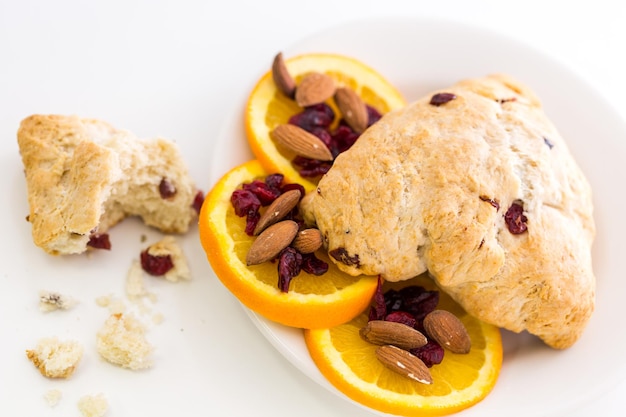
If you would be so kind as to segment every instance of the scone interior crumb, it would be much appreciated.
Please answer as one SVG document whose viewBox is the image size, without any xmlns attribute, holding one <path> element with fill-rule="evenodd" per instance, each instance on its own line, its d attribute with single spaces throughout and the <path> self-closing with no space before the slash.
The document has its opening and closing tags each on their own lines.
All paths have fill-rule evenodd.
<svg viewBox="0 0 626 417">
<path fill-rule="evenodd" d="M 62 341 L 55 337 L 47 337 L 39 340 L 38 344 L 34 349 L 26 351 L 27 358 L 38 368 L 42 375 L 51 378 L 69 378 L 75 370 L 82 357 L 83 351 L 82 345 L 76 341 Z"/>
<path fill-rule="evenodd" d="M 97 351 L 104 359 L 113 364 L 133 370 L 137 370 L 147 368 L 151 366 L 152 362 L 150 358 L 153 348 L 147 340 L 145 336 L 145 328 L 143 324 L 131 314 L 127 314 L 117 313 L 110 316 L 105 322 L 102 328 L 97 335 Z"/>
<path fill-rule="evenodd" d="M 54 407 L 58 404 L 61 399 L 62 395 L 62 392 L 58 389 L 50 389 L 44 393 L 44 399 L 48 405 L 48 406 L 53 407 Z"/>
<path fill-rule="evenodd" d="M 83 417 L 103 417 L 106 413 L 109 407 L 108 402 L 105 396 L 101 393 L 93 396 L 91 395 L 86 395 L 80 398 L 78 402 L 78 407 Z"/>
</svg>

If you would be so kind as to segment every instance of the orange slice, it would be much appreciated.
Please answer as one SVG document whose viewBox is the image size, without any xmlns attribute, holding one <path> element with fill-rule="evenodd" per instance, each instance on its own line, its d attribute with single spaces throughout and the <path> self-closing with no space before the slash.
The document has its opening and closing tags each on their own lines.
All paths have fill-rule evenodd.
<svg viewBox="0 0 626 417">
<path fill-rule="evenodd" d="M 353 277 L 339 271 L 322 251 L 316 252 L 317 257 L 329 263 L 329 271 L 319 277 L 302 272 L 291 281 L 289 291 L 285 293 L 278 289 L 277 263 L 269 262 L 248 267 L 246 263 L 246 255 L 254 239 L 245 233 L 245 219 L 237 216 L 230 202 L 231 193 L 243 184 L 268 175 L 257 160 L 252 160 L 233 169 L 221 178 L 207 196 L 201 210 L 199 220 L 199 230 L 201 242 L 211 266 L 222 283 L 248 308 L 269 319 L 288 326 L 303 328 L 322 328 L 335 326 L 350 320 L 362 312 L 370 303 L 377 286 L 377 277 Z"/>
<path fill-rule="evenodd" d="M 245 112 L 245 127 L 248 140 L 254 155 L 268 172 L 282 172 L 289 181 L 301 183 L 308 191 L 314 189 L 315 185 L 312 181 L 301 177 L 291 163 L 291 157 L 278 150 L 270 136 L 270 132 L 277 126 L 288 122 L 291 116 L 303 110 L 294 101 L 277 90 L 270 70 L 258 82 L 249 96 Z M 336 86 L 349 86 L 368 104 L 383 114 L 406 105 L 406 101 L 394 86 L 376 71 L 360 61 L 346 56 L 331 54 L 304 54 L 285 60 L 288 71 L 298 84 L 305 74 L 312 72 L 324 73 L 334 79 Z M 333 107 L 338 118 L 341 116 L 331 98 L 327 103 Z"/>
<path fill-rule="evenodd" d="M 327 329 L 305 330 L 305 340 L 311 356 L 323 375 L 340 391 L 350 398 L 366 406 L 387 413 L 405 416 L 437 416 L 450 414 L 469 407 L 483 399 L 494 388 L 502 363 L 502 344 L 499 328 L 484 323 L 470 316 L 448 296 L 441 292 L 438 308 L 450 311 L 460 318 L 468 330 L 472 343 L 472 348 L 468 354 L 455 354 L 445 350 L 443 362 L 430 368 L 433 384 L 427 385 L 414 381 L 386 368 L 375 356 L 377 346 L 364 341 L 359 335 L 359 329 L 366 325 L 368 318 L 365 312 L 346 324 Z M 420 277 L 404 282 L 384 285 L 396 288 L 407 285 L 420 285 L 429 289 L 436 288 L 428 278 Z"/>
</svg>

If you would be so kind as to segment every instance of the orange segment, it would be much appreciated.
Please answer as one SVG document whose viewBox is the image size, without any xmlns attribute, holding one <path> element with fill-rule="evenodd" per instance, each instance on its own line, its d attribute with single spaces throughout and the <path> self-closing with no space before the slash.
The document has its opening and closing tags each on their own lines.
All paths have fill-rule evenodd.
<svg viewBox="0 0 626 417">
<path fill-rule="evenodd" d="M 290 162 L 292 156 L 283 154 L 276 147 L 270 137 L 270 132 L 277 126 L 288 122 L 291 116 L 303 110 L 296 103 L 279 92 L 274 83 L 271 72 L 267 72 L 258 82 L 249 96 L 245 112 L 245 126 L 248 140 L 254 154 L 267 172 L 282 172 L 289 181 L 301 183 L 308 190 L 314 189 L 315 184 L 299 175 Z M 305 74 L 312 72 L 325 73 L 334 79 L 337 86 L 348 86 L 355 90 L 365 102 L 383 114 L 406 105 L 406 101 L 394 86 L 387 81 L 376 71 L 358 60 L 346 56 L 330 54 L 305 54 L 285 60 L 287 68 L 297 84 Z M 332 106 L 339 119 L 339 111 L 330 99 L 328 104 Z"/>
<path fill-rule="evenodd" d="M 436 416 L 450 414 L 469 407 L 484 398 L 492 389 L 496 382 L 502 363 L 502 345 L 499 328 L 486 324 L 470 316 L 448 296 L 441 292 L 438 308 L 450 311 L 459 317 L 466 327 L 472 340 L 472 347 L 469 354 L 454 354 L 446 350 L 443 362 L 430 368 L 434 383 L 427 385 L 413 381 L 386 368 L 375 356 L 376 346 L 365 341 L 359 335 L 359 331 L 367 322 L 367 311 L 348 323 L 327 329 L 305 330 L 305 340 L 311 356 L 323 375 L 340 391 L 357 402 L 382 412 L 405 416 Z M 420 277 L 408 281 L 384 285 L 397 288 L 406 285 L 421 285 L 429 289 L 436 288 L 428 278 Z"/>
<path fill-rule="evenodd" d="M 199 223 L 200 239 L 209 261 L 219 279 L 245 306 L 269 319 L 288 326 L 303 328 L 322 328 L 335 326 L 350 320 L 362 312 L 369 304 L 377 286 L 377 277 L 352 277 L 338 270 L 321 250 L 315 255 L 329 263 L 329 271 L 320 277 L 302 272 L 292 280 L 289 292 L 283 293 L 277 287 L 278 278 L 276 263 L 268 262 L 258 265 L 248 267 L 245 260 L 248 250 L 254 239 L 245 233 L 245 219 L 237 216 L 230 202 L 231 193 L 242 184 L 267 175 L 258 161 L 254 160 L 236 167 L 221 178 L 207 196 L 200 212 Z"/>
</svg>

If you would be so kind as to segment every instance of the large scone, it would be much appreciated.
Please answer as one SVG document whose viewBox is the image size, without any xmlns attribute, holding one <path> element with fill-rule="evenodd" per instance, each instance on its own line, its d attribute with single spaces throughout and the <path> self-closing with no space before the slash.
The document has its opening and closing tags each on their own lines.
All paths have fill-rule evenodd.
<svg viewBox="0 0 626 417">
<path fill-rule="evenodd" d="M 155 227 L 167 233 L 182 233 L 187 231 L 190 224 L 197 216 L 192 206 L 197 191 L 177 147 L 173 142 L 161 138 L 146 140 L 140 139 L 128 131 L 117 129 L 102 121 L 71 116 L 49 115 L 33 115 L 23 120 L 18 131 L 18 143 L 25 170 L 30 210 L 28 218 L 32 225 L 32 234 L 35 244 L 51 254 L 70 254 L 84 252 L 93 236 L 103 235 L 112 226 L 127 216 L 140 216 L 147 225 Z"/>
<path fill-rule="evenodd" d="M 428 271 L 444 291 L 450 294 L 471 314 L 483 320 L 516 332 L 527 330 L 557 349 L 569 347 L 579 338 L 594 308 L 595 279 L 592 270 L 591 247 L 595 232 L 590 187 L 559 133 L 545 115 L 537 98 L 528 88 L 502 74 L 461 82 L 437 93 L 452 93 L 456 98 L 445 102 L 446 95 L 428 96 L 402 109 L 389 114 L 365 132 L 351 149 L 338 157 L 329 172 L 320 180 L 317 192 L 306 199 L 305 214 L 323 233 L 328 250 L 341 269 L 351 274 L 380 274 L 389 281 L 403 280 Z"/>
</svg>

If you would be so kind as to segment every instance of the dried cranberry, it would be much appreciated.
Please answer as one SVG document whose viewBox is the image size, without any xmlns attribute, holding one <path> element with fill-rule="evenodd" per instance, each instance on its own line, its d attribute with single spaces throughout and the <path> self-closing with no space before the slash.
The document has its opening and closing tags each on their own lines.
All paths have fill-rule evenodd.
<svg viewBox="0 0 626 417">
<path fill-rule="evenodd" d="M 280 190 L 283 183 L 284 178 L 283 174 L 276 173 L 278 174 L 270 174 L 265 177 L 264 181 L 265 183 L 270 189 L 275 190 Z"/>
<path fill-rule="evenodd" d="M 251 192 L 257 196 L 262 206 L 266 206 L 272 203 L 280 194 L 280 189 L 272 187 L 263 181 L 259 180 L 255 180 L 250 183 L 244 184 L 242 187 L 243 189 Z"/>
<path fill-rule="evenodd" d="M 160 183 L 159 185 L 159 189 L 160 195 L 162 199 L 167 199 L 171 198 L 175 195 L 177 191 L 174 185 L 167 180 L 168 179 L 163 178 Z"/>
<path fill-rule="evenodd" d="M 104 233 L 105 234 L 92 234 L 87 242 L 87 246 L 97 249 L 102 249 L 109 250 L 111 249 L 111 245 L 108 234 Z"/>
<path fill-rule="evenodd" d="M 231 198 L 231 203 L 237 216 L 242 217 L 247 215 L 251 212 L 257 212 L 261 206 L 261 202 L 255 194 L 248 190 L 242 189 L 237 189 L 232 193 Z"/>
<path fill-rule="evenodd" d="M 307 131 L 311 132 L 316 128 L 327 128 L 331 125 L 335 118 L 335 114 L 331 107 L 325 103 L 322 103 L 307 107 L 301 112 L 294 115 L 289 119 L 289 123 L 300 127 Z"/>
<path fill-rule="evenodd" d="M 414 316 L 410 313 L 405 311 L 393 311 L 385 316 L 384 320 L 389 321 L 401 323 L 406 325 L 410 327 L 414 327 L 417 323 L 417 321 Z"/>
<path fill-rule="evenodd" d="M 410 286 L 402 289 L 398 292 L 398 297 L 400 298 L 401 302 L 399 310 L 406 311 L 412 314 L 419 322 L 429 313 L 435 309 L 439 301 L 439 291 L 429 291 L 419 286 Z"/>
<path fill-rule="evenodd" d="M 336 249 L 329 251 L 329 255 L 338 261 L 348 266 L 356 266 L 358 269 L 360 266 L 360 262 L 359 255 L 357 254 L 350 256 L 348 252 L 345 248 L 340 247 Z"/>
<path fill-rule="evenodd" d="M 506 213 L 504 217 L 509 231 L 513 234 L 521 234 L 527 231 L 527 217 L 523 213 L 523 206 L 515 201 L 509 208 Z"/>
<path fill-rule="evenodd" d="M 292 162 L 298 169 L 300 175 L 305 178 L 315 178 L 323 175 L 328 172 L 333 163 L 326 161 L 322 161 L 296 156 Z"/>
<path fill-rule="evenodd" d="M 410 349 L 410 352 L 422 360 L 427 367 L 431 367 L 442 362 L 444 355 L 444 350 L 438 343 L 433 340 L 428 340 L 427 344 L 423 346 L 418 348 Z"/>
<path fill-rule="evenodd" d="M 452 100 L 456 99 L 456 95 L 452 93 L 437 93 L 431 97 L 430 104 L 435 106 L 439 106 L 447 103 Z"/>
<path fill-rule="evenodd" d="M 380 112 L 379 112 L 374 108 L 368 105 L 366 105 L 368 117 L 368 127 L 372 125 L 382 118 L 382 116 Z"/>
<path fill-rule="evenodd" d="M 301 266 L 302 270 L 310 274 L 318 276 L 322 275 L 327 272 L 329 267 L 328 263 L 327 263 L 316 257 L 312 252 L 308 254 L 302 254 L 302 262 Z"/>
<path fill-rule="evenodd" d="M 301 270 L 302 255 L 293 248 L 287 247 L 278 255 L 278 288 L 283 292 L 288 292 L 291 280 L 299 274 Z"/>
<path fill-rule="evenodd" d="M 141 264 L 143 270 L 150 274 L 155 276 L 159 276 L 163 275 L 167 272 L 172 269 L 174 265 L 172 261 L 171 256 L 167 255 L 163 256 L 154 256 L 149 254 L 147 250 L 142 251 L 140 256 Z"/>
<path fill-rule="evenodd" d="M 196 194 L 192 203 L 192 208 L 199 214 L 204 201 L 204 195 L 202 191 L 198 190 Z"/>
<path fill-rule="evenodd" d="M 387 314 L 385 295 L 382 290 L 382 286 L 383 280 L 379 274 L 378 278 L 378 282 L 375 294 L 374 293 L 372 305 L 369 312 L 368 320 L 383 320 Z"/>
<path fill-rule="evenodd" d="M 359 134 L 358 134 L 344 122 L 342 121 L 332 135 L 332 140 L 329 148 L 334 157 L 344 152 L 350 148 L 356 141 L 359 137 Z"/>
</svg>

